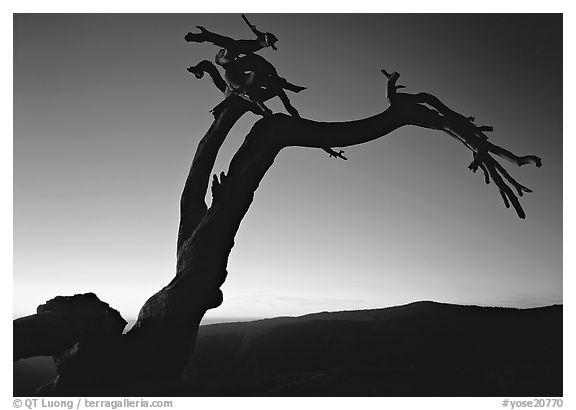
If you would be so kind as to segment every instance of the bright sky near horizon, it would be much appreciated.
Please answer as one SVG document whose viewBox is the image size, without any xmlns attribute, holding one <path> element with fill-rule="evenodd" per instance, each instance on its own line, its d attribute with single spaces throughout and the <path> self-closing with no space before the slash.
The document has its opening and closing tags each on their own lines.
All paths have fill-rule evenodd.
<svg viewBox="0 0 576 410">
<path fill-rule="evenodd" d="M 424 299 L 454 303 L 527 307 L 562 303 L 562 15 L 248 15 L 259 28 L 278 36 L 278 51 L 261 51 L 289 81 L 309 88 L 290 99 L 304 117 L 324 121 L 350 120 L 374 114 L 385 109 L 385 81 L 378 68 L 400 71 L 408 92 L 433 92 L 451 107 L 496 128 L 490 139 L 520 154 L 537 154 L 543 158 L 543 168 L 506 166 L 517 179 L 535 191 L 521 199 L 528 217 L 523 221 L 504 206 L 496 189 L 466 169 L 471 157 L 464 147 L 440 133 L 415 128 L 403 129 L 378 141 L 346 149 L 349 161 L 330 160 L 321 150 L 291 148 L 281 153 L 261 185 L 239 231 L 229 263 L 223 305 L 207 316 L 244 318 L 302 314 L 319 311 L 385 307 Z M 251 35 L 239 15 L 73 15 L 19 15 L 14 16 L 14 316 L 33 313 L 37 305 L 54 296 L 92 291 L 131 319 L 149 296 L 170 281 L 174 273 L 179 196 L 197 143 L 212 121 L 209 111 L 222 98 L 208 79 L 196 80 L 185 68 L 217 54 L 214 45 L 184 43 L 184 35 L 198 25 L 240 39 Z M 220 153 L 214 172 L 222 171 L 257 117 L 248 114 L 236 125 Z M 270 107 L 283 110 L 278 102 Z"/>
</svg>

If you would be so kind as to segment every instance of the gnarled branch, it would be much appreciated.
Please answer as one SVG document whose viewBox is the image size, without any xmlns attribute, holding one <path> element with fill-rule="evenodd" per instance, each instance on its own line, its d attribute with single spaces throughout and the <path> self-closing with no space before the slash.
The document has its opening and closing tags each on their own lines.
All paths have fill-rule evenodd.
<svg viewBox="0 0 576 410">
<path fill-rule="evenodd" d="M 236 40 L 226 36 L 211 32 L 202 26 L 197 26 L 201 33 L 193 33 L 189 32 L 185 37 L 186 42 L 198 42 L 196 43 L 209 42 L 225 49 L 232 55 L 236 57 L 242 54 L 248 55 L 267 47 L 271 47 L 276 50 L 275 44 L 278 40 L 272 33 L 263 33 L 259 31 L 247 21 L 244 15 L 242 15 L 244 19 L 248 24 L 250 28 L 257 37 L 256 39 L 244 40 Z"/>
</svg>

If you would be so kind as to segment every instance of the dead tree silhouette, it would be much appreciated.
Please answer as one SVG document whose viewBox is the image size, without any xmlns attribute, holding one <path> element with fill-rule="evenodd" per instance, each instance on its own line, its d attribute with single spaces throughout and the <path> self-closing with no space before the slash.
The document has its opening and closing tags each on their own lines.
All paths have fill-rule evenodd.
<svg viewBox="0 0 576 410">
<path fill-rule="evenodd" d="M 502 196 L 506 208 L 512 206 L 520 218 L 526 218 L 518 197 L 531 190 L 517 182 L 494 157 L 501 157 L 519 166 L 531 163 L 541 167 L 541 159 L 535 155 L 519 156 L 489 141 L 486 134 L 493 127 L 476 125 L 473 118 L 454 111 L 433 95 L 423 92 L 413 94 L 398 91 L 404 86 L 398 85 L 399 73 L 382 70 L 387 86 L 388 107 L 378 114 L 364 119 L 342 122 L 321 122 L 281 113 L 271 114 L 262 109 L 261 103 L 282 93 L 286 84 L 270 74 L 270 67 L 257 58 L 243 66 L 252 76 L 261 78 L 251 90 L 252 82 L 234 89 L 231 79 L 224 79 L 212 63 L 205 61 L 187 69 L 199 79 L 207 72 L 227 102 L 215 109 L 213 123 L 198 144 L 181 196 L 176 273 L 171 282 L 147 300 L 141 308 L 136 325 L 126 334 L 122 335 L 125 322 L 118 313 L 92 294 L 56 298 L 39 307 L 37 314 L 14 320 L 14 359 L 49 354 L 54 356 L 58 376 L 39 393 L 61 395 L 174 394 L 187 360 L 193 350 L 199 324 L 206 311 L 220 305 L 224 299 L 220 288 L 227 276 L 227 263 L 240 223 L 250 207 L 259 184 L 281 150 L 287 147 L 322 148 L 342 158 L 333 148 L 363 144 L 385 136 L 402 127 L 413 126 L 441 131 L 461 142 L 472 152 L 473 159 L 468 168 L 474 172 L 481 169 L 486 183 L 493 182 Z M 228 172 L 212 177 L 212 202 L 209 208 L 205 200 L 217 153 L 233 125 L 248 111 L 263 116 L 253 126 L 229 164 Z M 232 63 L 244 64 L 243 60 L 267 45 L 273 46 L 272 37 L 259 35 L 256 40 L 234 40 L 202 29 L 199 34 L 188 34 L 185 40 L 194 42 L 209 41 L 232 52 Z"/>
</svg>

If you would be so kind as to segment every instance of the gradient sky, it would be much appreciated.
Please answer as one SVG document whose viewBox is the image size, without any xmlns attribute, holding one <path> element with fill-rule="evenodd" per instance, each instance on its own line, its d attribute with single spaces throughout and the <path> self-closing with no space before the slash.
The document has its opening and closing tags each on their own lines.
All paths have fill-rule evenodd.
<svg viewBox="0 0 576 410">
<path fill-rule="evenodd" d="M 303 117 L 324 121 L 341 121 L 366 117 L 386 109 L 385 79 L 378 69 L 398 70 L 408 92 L 429 91 L 458 111 L 496 128 L 490 140 L 519 154 L 537 154 L 543 158 L 543 168 L 518 167 L 502 162 L 519 181 L 535 191 L 521 199 L 528 218 L 520 221 L 513 210 L 505 208 L 496 188 L 467 169 L 472 156 L 463 146 L 442 133 L 410 127 L 371 143 L 346 149 L 348 161 L 333 160 L 319 149 L 290 148 L 283 151 L 264 179 L 241 226 L 229 262 L 223 304 L 206 316 L 246 318 L 301 314 L 319 311 L 376 308 L 423 300 L 470 304 L 526 307 L 562 303 L 562 15 L 344 15 L 249 15 L 254 25 L 278 35 L 278 51 L 261 51 L 289 81 L 309 89 L 289 96 Z M 134 318 L 144 301 L 174 276 L 179 197 L 196 145 L 212 122 L 210 111 L 222 98 L 209 79 L 197 80 L 185 69 L 203 59 L 212 60 L 218 49 L 211 45 L 186 43 L 183 36 L 197 25 L 237 38 L 250 38 L 251 34 L 239 15 L 189 15 L 17 14 L 14 18 L 14 316 L 29 314 L 40 304 L 54 296 L 92 291 L 128 318 Z M 249 113 L 235 126 L 219 154 L 214 172 L 226 171 L 228 162 L 257 118 Z M 270 104 L 272 110 L 282 111 L 279 102 Z"/>
</svg>

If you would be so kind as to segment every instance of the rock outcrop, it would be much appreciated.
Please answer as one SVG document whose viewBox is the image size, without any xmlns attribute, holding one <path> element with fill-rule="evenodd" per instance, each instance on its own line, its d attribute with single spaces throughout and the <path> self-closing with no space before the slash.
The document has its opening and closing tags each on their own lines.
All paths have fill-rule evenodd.
<svg viewBox="0 0 576 410">
<path fill-rule="evenodd" d="M 93 338 L 107 338 L 121 335 L 127 323 L 117 311 L 101 300 L 93 293 L 88 293 L 71 296 L 58 296 L 42 305 L 38 306 L 36 314 L 16 319 L 13 323 L 14 333 L 14 360 L 35 356 L 59 354 L 72 347 L 80 341 Z"/>
<path fill-rule="evenodd" d="M 114 352 L 121 343 L 122 333 L 127 323 L 117 311 L 101 300 L 93 293 L 88 293 L 71 296 L 59 296 L 38 307 L 36 314 L 14 320 L 14 360 L 41 355 L 53 357 L 56 368 L 56 375 L 52 382 L 42 388 L 43 393 L 63 393 L 73 386 L 92 383 L 99 384 L 104 362 L 102 357 Z"/>
</svg>

